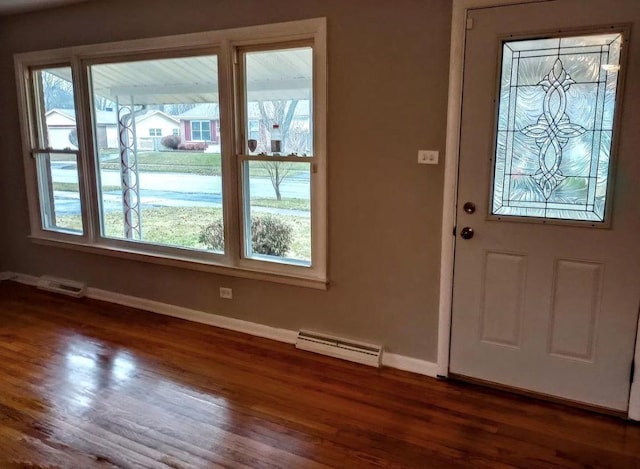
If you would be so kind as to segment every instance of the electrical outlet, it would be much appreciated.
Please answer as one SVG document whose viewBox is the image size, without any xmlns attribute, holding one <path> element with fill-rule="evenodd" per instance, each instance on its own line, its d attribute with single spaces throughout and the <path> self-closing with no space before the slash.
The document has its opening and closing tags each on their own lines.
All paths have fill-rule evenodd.
<svg viewBox="0 0 640 469">
<path fill-rule="evenodd" d="M 226 299 L 232 299 L 233 297 L 232 289 L 230 288 L 220 287 L 219 291 L 220 293 L 220 297 Z"/>
<path fill-rule="evenodd" d="M 418 164 L 430 164 L 434 165 L 438 164 L 439 152 L 434 150 L 418 150 Z"/>
</svg>

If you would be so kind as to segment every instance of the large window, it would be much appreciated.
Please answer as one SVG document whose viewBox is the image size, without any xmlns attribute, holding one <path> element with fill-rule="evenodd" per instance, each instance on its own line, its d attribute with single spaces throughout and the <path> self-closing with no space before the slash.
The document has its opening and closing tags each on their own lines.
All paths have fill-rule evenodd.
<svg viewBox="0 0 640 469">
<path fill-rule="evenodd" d="M 28 148 L 25 158 L 33 237 L 70 246 L 94 247 L 96 252 L 268 280 L 322 288 L 326 285 L 325 128 L 326 87 L 324 19 L 157 39 L 121 44 L 93 46 L 18 55 L 17 63 L 24 80 L 20 83 L 23 135 Z M 162 45 L 172 43 L 171 53 Z"/>
</svg>

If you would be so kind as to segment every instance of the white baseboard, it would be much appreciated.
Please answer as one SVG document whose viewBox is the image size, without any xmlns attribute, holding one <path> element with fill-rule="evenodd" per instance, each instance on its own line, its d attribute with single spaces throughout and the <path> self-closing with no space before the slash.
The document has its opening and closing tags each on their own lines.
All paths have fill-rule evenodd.
<svg viewBox="0 0 640 469">
<path fill-rule="evenodd" d="M 160 302 L 112 292 L 91 287 L 87 287 L 85 297 L 139 309 L 155 313 L 231 330 L 290 344 L 295 344 L 297 336 L 297 331 L 272 327 L 251 322 L 209 313 Z M 382 353 L 382 365 L 435 378 L 437 374 L 437 364 L 419 359 L 391 353 Z M 23 274 L 5 273 L 11 278 L 20 283 L 33 286 L 37 285 L 38 277 Z"/>
<path fill-rule="evenodd" d="M 414 358 L 396 354 L 388 353 L 384 352 L 382 356 L 382 364 L 389 367 L 411 372 L 431 377 L 436 378 L 438 374 L 438 368 L 437 363 L 430 362 Z"/>
<path fill-rule="evenodd" d="M 0 282 L 8 280 L 18 280 L 19 275 L 12 272 L 0 272 Z"/>
<path fill-rule="evenodd" d="M 208 313 L 159 302 L 111 292 L 91 287 L 87 289 L 86 297 L 144 310 L 164 315 L 213 326 L 236 331 L 291 344 L 295 343 L 297 332 L 289 330 L 272 327 L 251 322 Z"/>
</svg>

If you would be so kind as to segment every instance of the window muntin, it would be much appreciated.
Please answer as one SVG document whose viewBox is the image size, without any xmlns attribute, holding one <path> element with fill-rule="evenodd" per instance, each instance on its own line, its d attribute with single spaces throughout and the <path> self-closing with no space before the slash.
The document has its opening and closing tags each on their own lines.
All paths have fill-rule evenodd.
<svg viewBox="0 0 640 469">
<path fill-rule="evenodd" d="M 82 236 L 71 237 L 67 228 L 52 233 L 42 229 L 39 210 L 39 197 L 36 161 L 25 145 L 25 164 L 32 236 L 47 243 L 58 243 L 67 248 L 89 249 L 101 254 L 163 264 L 317 288 L 326 287 L 326 115 L 326 23 L 323 18 L 286 23 L 178 36 L 16 54 L 17 74 L 26 79 L 18 81 L 23 139 L 37 149 L 37 113 L 33 111 L 33 87 L 30 70 L 70 63 L 77 86 L 74 90 L 77 106 L 79 148 L 68 150 L 77 156 L 81 217 L 84 228 Z M 122 183 L 101 178 L 107 164 L 117 170 L 121 165 L 119 150 L 113 154 L 114 146 L 106 144 L 121 137 L 96 125 L 98 112 L 93 109 L 99 99 L 105 100 L 99 107 L 105 114 L 99 120 L 111 119 L 119 111 L 116 100 L 105 99 L 105 89 L 94 94 L 92 88 L 92 66 L 190 57 L 220 53 L 219 60 L 221 85 L 219 95 L 208 101 L 210 113 L 192 112 L 179 122 L 156 124 L 156 118 L 147 120 L 138 135 L 138 150 L 163 149 L 169 137 L 178 136 L 182 144 L 207 144 L 204 153 L 221 152 L 220 167 L 222 188 L 224 253 L 208 248 L 193 249 L 123 236 L 121 232 L 119 214 L 117 236 L 111 237 L 103 225 L 104 194 L 111 190 L 118 190 L 115 201 L 122 199 Z M 277 257 L 264 259 L 244 256 L 243 219 L 245 215 L 243 189 L 245 151 L 241 142 L 246 140 L 243 122 L 243 83 L 231 84 L 227 78 L 242 76 L 242 64 L 235 65 L 248 49 L 248 43 L 253 51 L 294 48 L 291 44 L 313 47 L 313 112 L 307 147 L 314 149 L 304 160 L 309 165 L 311 194 L 309 204 L 314 209 L 310 221 L 312 262 L 307 265 Z M 117 88 L 119 96 L 140 96 L 138 85 L 145 87 L 156 72 L 149 67 L 143 80 Z M 190 121 L 210 121 L 211 141 L 193 141 Z M 154 138 L 149 136 L 149 127 L 163 129 L 164 138 Z M 270 156 L 271 161 L 294 159 L 303 160 L 294 156 Z M 122 104 L 140 106 L 139 99 L 127 101 L 123 97 Z M 191 91 L 197 94 L 203 83 L 191 86 Z M 175 91 L 169 85 L 162 91 L 165 96 Z M 232 146 L 219 141 L 222 134 L 225 141 L 236 143 Z M 82 222 L 77 215 L 73 223 Z M 234 153 L 241 161 L 234 162 Z M 264 157 L 255 155 L 256 162 Z M 278 44 L 278 36 L 285 42 Z M 158 163 L 174 163 L 166 160 Z"/>
<path fill-rule="evenodd" d="M 30 152 L 35 161 L 39 199 L 41 226 L 44 230 L 64 232 L 77 235 L 83 235 L 82 208 L 79 186 L 78 162 L 77 157 L 78 141 L 73 80 L 71 66 L 33 69 L 30 73 L 33 99 L 32 110 L 35 117 L 33 121 L 36 141 Z"/>
<path fill-rule="evenodd" d="M 612 33 L 503 42 L 503 52 L 492 199 L 492 215 L 543 218 L 597 222 L 605 222 L 608 188 L 608 182 L 622 41 L 621 33 Z"/>
<path fill-rule="evenodd" d="M 97 150 L 96 159 L 99 185 L 101 237 L 135 241 L 202 251 L 224 253 L 224 238 L 221 234 L 222 245 L 212 248 L 205 241 L 203 234 L 207 226 L 218 223 L 223 227 L 222 164 L 219 149 L 211 148 L 205 143 L 194 144 L 177 138 L 162 145 L 147 146 L 147 137 L 138 135 L 137 127 L 159 110 L 169 118 L 187 125 L 192 115 L 205 113 L 217 107 L 218 91 L 217 80 L 218 60 L 216 55 L 94 64 L 90 66 L 91 87 L 93 95 L 94 129 Z M 150 131 L 157 135 L 163 130 L 151 127 Z M 193 121 L 194 125 L 207 121 Z"/>
<path fill-rule="evenodd" d="M 162 135 L 162 129 L 160 128 L 150 128 L 149 131 L 149 136 L 152 137 L 161 137 Z"/>
<path fill-rule="evenodd" d="M 193 141 L 211 141 L 211 122 L 209 121 L 195 120 L 191 122 L 192 138 Z"/>
</svg>

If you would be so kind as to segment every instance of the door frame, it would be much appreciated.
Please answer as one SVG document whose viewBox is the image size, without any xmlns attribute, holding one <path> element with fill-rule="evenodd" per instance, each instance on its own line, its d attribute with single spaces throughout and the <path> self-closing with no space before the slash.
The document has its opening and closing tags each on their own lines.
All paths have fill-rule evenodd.
<svg viewBox="0 0 640 469">
<path fill-rule="evenodd" d="M 437 376 L 446 378 L 449 374 L 451 333 L 452 333 L 452 310 L 454 261 L 456 237 L 452 234 L 456 223 L 460 134 L 461 130 L 462 97 L 464 66 L 464 55 L 467 26 L 467 15 L 470 10 L 528 3 L 540 3 L 558 0 L 453 0 L 451 30 L 447 120 L 442 225 L 438 338 L 437 361 Z M 634 356 L 637 365 L 633 381 L 631 385 L 628 418 L 640 421 L 640 314 Z"/>
</svg>

